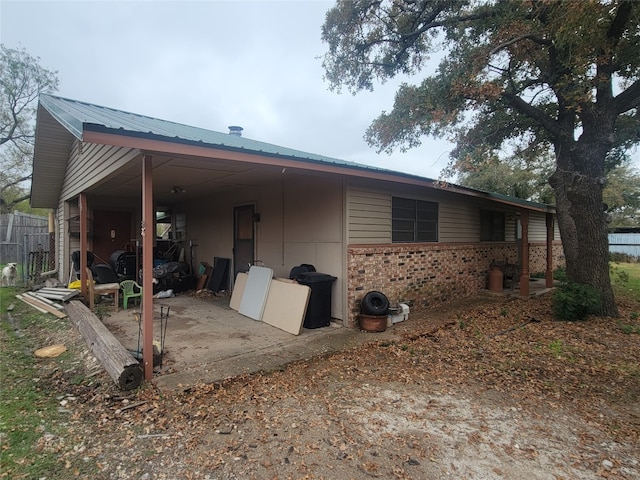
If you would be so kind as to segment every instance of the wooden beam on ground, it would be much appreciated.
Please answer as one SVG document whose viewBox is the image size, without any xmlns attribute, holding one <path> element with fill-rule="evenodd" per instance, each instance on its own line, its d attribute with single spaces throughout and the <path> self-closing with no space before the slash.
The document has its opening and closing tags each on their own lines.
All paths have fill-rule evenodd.
<svg viewBox="0 0 640 480">
<path fill-rule="evenodd" d="M 66 304 L 66 310 L 70 318 L 75 324 L 88 345 L 91 352 L 98 360 L 120 389 L 125 390 L 131 390 L 140 386 L 143 379 L 143 372 L 139 363 L 132 355 L 113 335 L 95 315 L 80 301 L 74 300 Z"/>
</svg>

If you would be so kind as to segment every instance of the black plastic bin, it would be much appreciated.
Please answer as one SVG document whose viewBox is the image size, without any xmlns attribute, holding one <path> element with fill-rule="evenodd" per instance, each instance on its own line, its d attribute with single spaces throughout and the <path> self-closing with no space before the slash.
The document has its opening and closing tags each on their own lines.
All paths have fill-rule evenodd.
<svg viewBox="0 0 640 480">
<path fill-rule="evenodd" d="M 303 325 L 306 328 L 312 329 L 329 326 L 331 319 L 332 285 L 336 277 L 326 274 L 318 272 L 304 272 L 297 275 L 296 279 L 299 284 L 309 286 L 311 290 L 307 309 Z"/>
</svg>

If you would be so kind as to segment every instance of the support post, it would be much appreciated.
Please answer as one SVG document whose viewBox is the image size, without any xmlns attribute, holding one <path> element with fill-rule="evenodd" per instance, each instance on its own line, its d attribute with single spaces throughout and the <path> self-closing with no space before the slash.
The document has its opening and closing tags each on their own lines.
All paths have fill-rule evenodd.
<svg viewBox="0 0 640 480">
<path fill-rule="evenodd" d="M 152 165 L 152 156 L 145 154 L 142 160 L 142 222 L 141 227 L 142 249 L 142 285 L 143 289 L 142 300 L 143 344 L 143 367 L 145 380 L 152 380 L 153 376 L 153 263 L 153 243 L 155 235 L 154 227 L 153 188 Z"/>
<path fill-rule="evenodd" d="M 521 296 L 529 296 L 529 241 L 528 237 L 529 217 L 529 213 L 527 210 L 523 210 L 520 216 L 520 220 L 522 229 L 521 248 L 522 255 L 521 260 L 521 272 L 519 284 L 519 291 Z"/>
<path fill-rule="evenodd" d="M 552 288 L 554 279 L 553 274 L 553 247 L 554 225 L 554 221 L 552 213 L 546 213 L 546 271 L 545 276 L 546 282 L 545 284 L 546 288 Z"/>
<path fill-rule="evenodd" d="M 80 256 L 79 260 L 80 272 L 81 294 L 83 298 L 88 299 L 87 277 L 86 268 L 90 268 L 87 264 L 88 236 L 88 229 L 87 220 L 88 214 L 86 193 L 80 193 L 78 201 L 79 207 L 80 239 Z"/>
</svg>

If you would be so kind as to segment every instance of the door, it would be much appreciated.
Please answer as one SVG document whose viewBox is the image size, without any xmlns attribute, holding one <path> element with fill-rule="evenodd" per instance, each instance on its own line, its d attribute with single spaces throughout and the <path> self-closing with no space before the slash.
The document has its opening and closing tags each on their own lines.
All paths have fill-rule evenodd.
<svg viewBox="0 0 640 480">
<path fill-rule="evenodd" d="M 255 208 L 253 204 L 234 207 L 234 239 L 233 250 L 234 280 L 239 272 L 247 272 L 250 266 L 254 261 L 255 242 L 254 235 L 254 220 Z"/>
<path fill-rule="evenodd" d="M 109 264 L 111 254 L 115 251 L 120 250 L 127 250 L 131 248 L 131 213 L 123 211 L 94 210 L 93 215 L 93 250 L 95 257 L 95 262 Z"/>
</svg>

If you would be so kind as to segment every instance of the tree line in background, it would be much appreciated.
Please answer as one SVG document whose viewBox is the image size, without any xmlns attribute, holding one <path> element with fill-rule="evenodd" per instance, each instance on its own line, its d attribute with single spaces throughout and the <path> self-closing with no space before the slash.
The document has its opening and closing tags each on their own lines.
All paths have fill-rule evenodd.
<svg viewBox="0 0 640 480">
<path fill-rule="evenodd" d="M 550 199 L 539 179 L 544 177 L 552 189 L 565 256 L 568 280 L 594 288 L 602 296 L 601 314 L 618 316 L 608 266 L 608 229 L 613 212 L 604 197 L 605 187 L 614 183 L 614 170 L 625 166 L 629 175 L 627 152 L 640 142 L 640 2 L 625 0 L 502 0 L 338 0 L 326 15 L 321 37 L 329 46 L 323 60 L 326 79 L 335 91 L 345 87 L 353 93 L 373 89 L 374 84 L 402 75 L 416 80 L 416 84 L 402 83 L 396 93 L 393 108 L 375 119 L 364 136 L 370 144 L 384 151 L 413 148 L 426 136 L 446 138 L 456 144 L 448 171 L 461 174 L 463 181 L 506 187 L 517 195 L 531 197 L 531 189 L 540 188 L 544 199 Z M 426 71 L 432 54 L 442 59 L 435 71 Z"/>
</svg>

